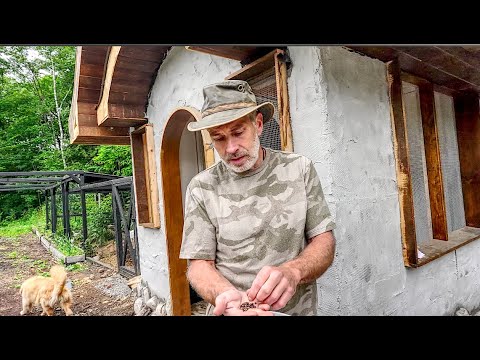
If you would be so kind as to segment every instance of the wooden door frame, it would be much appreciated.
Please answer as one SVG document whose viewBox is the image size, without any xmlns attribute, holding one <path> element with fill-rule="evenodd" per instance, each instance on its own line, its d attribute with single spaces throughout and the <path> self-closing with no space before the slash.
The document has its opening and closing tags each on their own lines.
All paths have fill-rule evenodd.
<svg viewBox="0 0 480 360">
<path fill-rule="evenodd" d="M 174 110 L 169 116 L 164 128 L 162 139 L 160 157 L 160 164 L 162 171 L 162 188 L 164 207 L 164 221 L 169 269 L 169 279 L 172 309 L 172 315 L 185 316 L 191 315 L 190 296 L 189 284 L 186 276 L 187 266 L 187 261 L 179 258 L 182 239 L 184 218 L 183 214 L 179 151 L 182 134 L 186 126 L 191 120 L 198 121 L 201 116 L 199 111 L 192 107 L 182 107 Z M 201 131 L 204 145 L 204 155 L 206 167 L 211 166 L 214 160 L 213 151 L 207 131 Z"/>
</svg>

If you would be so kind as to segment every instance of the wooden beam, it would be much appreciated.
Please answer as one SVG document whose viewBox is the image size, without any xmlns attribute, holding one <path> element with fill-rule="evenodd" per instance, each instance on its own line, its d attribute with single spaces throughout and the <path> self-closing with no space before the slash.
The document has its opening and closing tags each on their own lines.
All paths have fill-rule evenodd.
<svg viewBox="0 0 480 360">
<path fill-rule="evenodd" d="M 448 230 L 447 223 L 445 199 L 441 164 L 440 149 L 438 137 L 438 129 L 436 121 L 434 93 L 432 84 L 429 83 L 419 86 L 420 108 L 421 112 L 424 140 L 426 164 L 428 180 L 433 235 L 434 239 L 443 240 L 448 240 Z"/>
<path fill-rule="evenodd" d="M 479 100 L 478 95 L 474 94 L 463 94 L 465 95 L 454 98 L 454 102 L 458 145 L 463 196 L 466 222 L 467 226 L 480 228 L 480 127 L 480 117 Z"/>
<path fill-rule="evenodd" d="M 99 126 L 109 117 L 108 108 L 109 96 L 113 75 L 115 68 L 118 56 L 121 46 L 112 46 L 109 53 L 107 65 L 105 73 L 103 77 L 103 85 L 100 104 L 98 105 L 97 112 L 97 120 Z"/>
<path fill-rule="evenodd" d="M 186 46 L 186 49 L 200 52 L 208 54 L 222 57 L 234 60 L 241 61 L 249 57 L 257 51 L 258 47 L 252 46 L 225 46 L 217 45 L 215 46 Z"/>
<path fill-rule="evenodd" d="M 187 265 L 187 261 L 183 259 L 179 259 L 180 250 L 182 242 L 184 219 L 182 205 L 182 195 L 180 171 L 179 157 L 180 141 L 183 131 L 188 122 L 194 119 L 198 121 L 199 115 L 197 110 L 190 108 L 181 108 L 174 111 L 169 117 L 165 126 L 163 133 L 161 153 L 162 181 L 165 223 L 165 231 L 167 242 L 169 265 L 171 297 L 172 301 L 173 315 L 191 315 L 190 296 L 189 284 L 186 277 Z"/>
<path fill-rule="evenodd" d="M 245 66 L 241 69 L 231 74 L 224 79 L 229 80 L 243 80 L 247 81 L 252 78 L 264 72 L 269 69 L 273 69 L 275 65 L 275 57 L 277 54 L 277 49 L 267 54 L 260 58 Z"/>
<path fill-rule="evenodd" d="M 418 261 L 414 211 L 412 188 L 412 183 L 410 170 L 409 151 L 406 120 L 403 109 L 402 90 L 400 68 L 398 60 L 387 61 L 387 76 L 390 101 L 390 107 L 393 133 L 394 143 L 394 150 L 396 161 L 397 183 L 399 195 L 400 211 L 400 221 L 402 237 L 403 253 L 404 261 L 406 266 L 414 266 Z"/>
<path fill-rule="evenodd" d="M 276 79 L 278 111 L 281 145 L 282 150 L 292 152 L 293 150 L 293 141 L 290 120 L 289 104 L 287 80 L 287 67 L 284 58 L 285 54 L 283 50 L 276 50 L 274 58 L 275 73 Z"/>
</svg>

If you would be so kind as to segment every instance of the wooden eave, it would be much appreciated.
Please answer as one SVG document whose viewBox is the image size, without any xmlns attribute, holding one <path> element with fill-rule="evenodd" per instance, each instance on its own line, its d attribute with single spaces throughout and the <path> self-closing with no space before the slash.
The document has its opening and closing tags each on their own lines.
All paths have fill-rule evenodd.
<svg viewBox="0 0 480 360">
<path fill-rule="evenodd" d="M 480 46 L 387 46 L 383 47 L 377 46 L 348 46 L 348 48 L 354 51 L 385 62 L 397 59 L 401 70 L 404 74 L 404 79 L 408 79 L 409 74 L 422 78 L 439 86 L 452 90 L 452 94 L 470 92 L 480 94 Z"/>
<path fill-rule="evenodd" d="M 97 111 L 97 122 L 100 127 L 136 127 L 148 122 L 145 116 L 149 93 L 157 72 L 170 47 L 166 46 L 113 46 L 109 48 L 108 58 L 103 75 L 103 83 L 100 101 Z"/>
</svg>

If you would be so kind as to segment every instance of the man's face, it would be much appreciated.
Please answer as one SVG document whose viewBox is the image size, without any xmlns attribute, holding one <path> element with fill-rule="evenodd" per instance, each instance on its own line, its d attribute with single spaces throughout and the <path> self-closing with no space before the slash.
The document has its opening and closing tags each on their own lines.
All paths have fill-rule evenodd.
<svg viewBox="0 0 480 360">
<path fill-rule="evenodd" d="M 225 165 L 235 172 L 240 173 L 252 169 L 259 161 L 259 156 L 260 142 L 259 137 L 263 128 L 262 114 L 258 112 L 254 122 L 247 116 L 230 123 L 209 129 L 208 130 L 214 146 Z"/>
</svg>

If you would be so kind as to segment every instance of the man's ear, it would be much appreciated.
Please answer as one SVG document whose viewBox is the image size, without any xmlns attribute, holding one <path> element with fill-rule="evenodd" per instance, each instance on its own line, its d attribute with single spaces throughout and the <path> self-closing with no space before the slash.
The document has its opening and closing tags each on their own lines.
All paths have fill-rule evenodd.
<svg viewBox="0 0 480 360">
<path fill-rule="evenodd" d="M 258 136 L 260 136 L 262 134 L 263 130 L 263 114 L 259 111 L 258 111 L 255 118 L 257 131 Z"/>
</svg>

